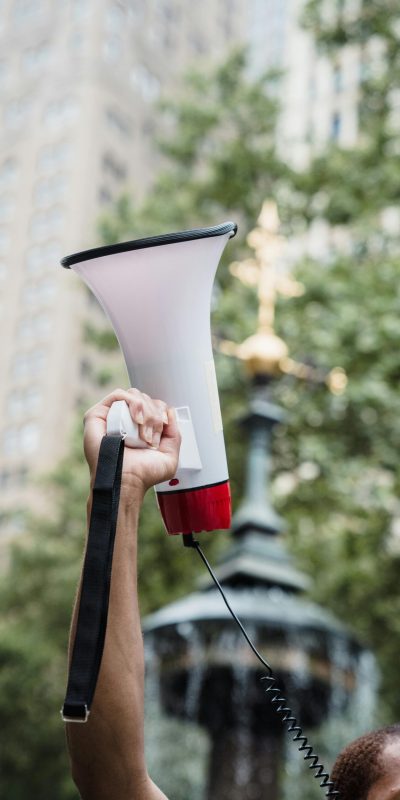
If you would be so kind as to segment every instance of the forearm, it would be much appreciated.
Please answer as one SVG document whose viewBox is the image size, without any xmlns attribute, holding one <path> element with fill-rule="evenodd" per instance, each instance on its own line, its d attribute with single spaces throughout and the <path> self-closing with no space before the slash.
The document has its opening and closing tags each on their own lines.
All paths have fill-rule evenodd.
<svg viewBox="0 0 400 800">
<path fill-rule="evenodd" d="M 112 571 L 107 630 L 102 661 L 95 695 L 89 720 L 86 724 L 67 724 L 67 735 L 73 775 L 84 800 L 109 800 L 112 792 L 113 800 L 147 800 L 149 796 L 149 782 L 145 765 L 143 723 L 144 669 L 143 647 L 137 593 L 137 531 L 139 511 L 142 498 L 136 490 L 130 491 L 123 487 L 121 493 Z M 78 601 L 75 606 L 71 631 L 71 641 L 73 641 L 78 605 Z"/>
</svg>

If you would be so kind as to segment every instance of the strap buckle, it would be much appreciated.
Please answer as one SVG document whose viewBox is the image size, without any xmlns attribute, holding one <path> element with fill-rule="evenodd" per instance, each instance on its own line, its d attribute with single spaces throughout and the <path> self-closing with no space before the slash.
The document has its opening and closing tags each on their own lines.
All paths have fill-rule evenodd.
<svg viewBox="0 0 400 800">
<path fill-rule="evenodd" d="M 78 723 L 86 723 L 90 715 L 90 711 L 87 707 L 86 703 L 73 704 L 69 703 L 65 703 L 60 711 L 63 722 Z"/>
</svg>

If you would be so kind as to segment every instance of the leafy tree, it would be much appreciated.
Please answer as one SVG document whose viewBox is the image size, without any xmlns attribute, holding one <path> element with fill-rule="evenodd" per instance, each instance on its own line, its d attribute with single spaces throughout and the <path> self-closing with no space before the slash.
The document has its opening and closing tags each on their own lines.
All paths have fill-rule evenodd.
<svg viewBox="0 0 400 800">
<path fill-rule="evenodd" d="M 310 353 L 319 364 L 344 366 L 349 380 L 345 395 L 338 397 L 284 380 L 277 390 L 290 414 L 288 428 L 281 430 L 276 442 L 278 469 L 288 470 L 286 486 L 292 489 L 279 501 L 290 524 L 291 540 L 304 565 L 312 566 L 315 596 L 352 625 L 377 654 L 383 673 L 382 694 L 387 718 L 398 718 L 400 709 L 397 688 L 396 652 L 399 646 L 399 596 L 396 577 L 400 564 L 399 530 L 398 385 L 400 362 L 398 353 L 400 297 L 398 290 L 400 259 L 398 227 L 387 222 L 395 216 L 399 193 L 398 130 L 396 119 L 396 94 L 400 69 L 398 9 L 391 0 L 378 3 L 361 2 L 356 12 L 340 1 L 329 5 L 313 0 L 306 5 L 305 22 L 316 37 L 320 49 L 338 65 L 343 47 L 356 49 L 360 57 L 359 138 L 352 149 L 331 145 L 311 163 L 309 170 L 295 177 L 296 199 L 293 221 L 299 216 L 309 222 L 324 221 L 330 225 L 330 249 L 322 263 L 307 261 L 298 268 L 307 293 L 282 307 L 279 316 L 282 333 L 298 358 Z"/>
</svg>

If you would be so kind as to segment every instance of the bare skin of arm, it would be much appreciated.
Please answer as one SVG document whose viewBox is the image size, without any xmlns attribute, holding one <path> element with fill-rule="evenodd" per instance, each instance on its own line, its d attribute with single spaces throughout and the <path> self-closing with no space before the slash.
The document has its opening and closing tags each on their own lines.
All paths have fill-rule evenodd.
<svg viewBox="0 0 400 800">
<path fill-rule="evenodd" d="M 137 532 L 139 513 L 145 492 L 151 486 L 172 477 L 176 472 L 179 452 L 180 438 L 173 411 L 160 401 L 155 401 L 133 389 L 128 391 L 117 390 L 87 412 L 85 416 L 84 448 L 93 485 L 101 439 L 105 433 L 107 413 L 114 400 L 126 400 L 133 419 L 138 423 L 141 437 L 152 445 L 152 449 L 138 450 L 125 448 L 119 510 L 112 571 L 108 621 L 103 657 L 98 682 L 90 716 L 86 724 L 67 723 L 67 739 L 73 777 L 83 800 L 168 800 L 151 780 L 147 772 L 144 754 L 144 657 L 137 591 Z M 76 600 L 71 626 L 70 651 L 74 638 L 78 604 Z M 88 517 L 90 516 L 91 494 L 88 501 Z"/>
</svg>

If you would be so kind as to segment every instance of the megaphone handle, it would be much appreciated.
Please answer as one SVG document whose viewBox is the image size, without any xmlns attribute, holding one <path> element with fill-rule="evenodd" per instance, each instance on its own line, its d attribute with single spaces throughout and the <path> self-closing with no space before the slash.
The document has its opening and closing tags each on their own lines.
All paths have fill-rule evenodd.
<svg viewBox="0 0 400 800">
<path fill-rule="evenodd" d="M 189 407 L 180 407 L 175 409 L 178 427 L 181 434 L 181 445 L 178 469 L 182 470 L 197 471 L 201 469 L 202 465 L 196 439 L 195 432 L 192 421 Z M 138 425 L 132 420 L 127 403 L 123 400 L 113 402 L 107 417 L 107 435 L 123 436 L 126 446 L 134 448 L 145 448 L 149 446 L 139 436 Z"/>
<path fill-rule="evenodd" d="M 146 448 L 147 444 L 140 438 L 138 426 L 132 419 L 127 403 L 123 400 L 118 400 L 113 403 L 108 413 L 107 420 L 107 435 L 119 435 L 123 437 L 127 446 L 134 448 Z"/>
</svg>

